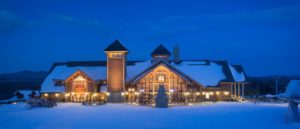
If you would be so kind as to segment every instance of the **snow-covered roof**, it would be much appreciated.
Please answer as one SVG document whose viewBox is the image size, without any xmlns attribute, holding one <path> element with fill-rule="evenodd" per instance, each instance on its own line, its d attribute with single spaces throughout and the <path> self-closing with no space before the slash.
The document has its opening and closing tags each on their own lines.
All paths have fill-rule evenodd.
<svg viewBox="0 0 300 129">
<path fill-rule="evenodd" d="M 226 78 L 225 74 L 223 72 L 223 66 L 215 63 L 213 62 L 211 62 L 208 64 L 207 65 L 205 61 L 186 61 L 188 62 L 183 61 L 182 63 L 178 64 L 172 63 L 173 66 L 177 69 L 189 76 L 194 80 L 196 81 L 204 86 L 214 86 L 218 85 L 218 83 Z"/>
<path fill-rule="evenodd" d="M 204 86 L 216 86 L 222 81 L 234 81 L 238 82 L 245 81 L 245 76 L 244 71 L 239 71 L 234 67 L 229 65 L 229 69 L 227 63 L 223 64 L 211 61 L 205 60 L 199 60 L 197 61 L 182 61 L 178 63 L 171 62 L 170 65 L 174 67 L 175 69 L 191 78 L 191 79 Z M 53 68 L 50 73 L 44 81 L 41 87 L 41 92 L 62 92 L 65 90 L 63 86 L 55 86 L 55 80 L 65 80 L 73 74 L 79 70 L 83 72 L 93 79 L 96 80 L 105 80 L 107 75 L 107 70 L 106 66 L 100 65 L 102 66 L 77 66 L 71 67 L 73 66 L 63 65 L 58 65 Z M 127 65 L 126 81 L 129 81 L 140 74 L 145 70 L 153 65 L 150 60 L 142 62 L 142 61 L 132 63 L 129 65 Z"/>
<path fill-rule="evenodd" d="M 230 65 L 229 66 L 229 67 L 231 71 L 233 78 L 235 82 L 242 82 L 246 80 L 245 78 L 244 71 L 238 72 L 238 70 L 234 67 Z"/>
<path fill-rule="evenodd" d="M 152 65 L 151 60 L 143 62 L 138 62 L 134 64 L 136 65 L 128 66 L 127 65 L 127 70 L 126 81 L 132 80 L 131 79 L 139 74 L 146 69 Z"/>
<path fill-rule="evenodd" d="M 284 97 L 287 97 L 298 96 L 299 98 L 300 94 L 300 80 L 291 80 L 288 85 L 285 92 Z"/>
<path fill-rule="evenodd" d="M 61 65 L 63 66 L 56 66 L 46 78 L 43 83 L 41 87 L 41 92 L 62 92 L 65 90 L 63 86 L 55 86 L 55 81 L 53 80 L 65 80 L 73 74 L 79 70 L 83 72 L 93 79 L 96 80 L 101 80 L 106 79 L 106 67 L 100 66 L 102 67 L 97 66 L 93 66 L 87 67 L 88 66 L 82 67 L 68 67 L 65 65 Z"/>
</svg>

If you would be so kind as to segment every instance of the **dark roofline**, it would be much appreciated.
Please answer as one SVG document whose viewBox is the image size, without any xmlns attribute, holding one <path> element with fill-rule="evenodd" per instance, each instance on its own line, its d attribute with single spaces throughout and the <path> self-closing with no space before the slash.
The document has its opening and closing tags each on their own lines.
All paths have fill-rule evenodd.
<svg viewBox="0 0 300 129">
<path fill-rule="evenodd" d="M 151 56 L 160 55 L 165 55 L 170 56 L 171 54 L 171 52 L 165 47 L 161 44 L 159 46 L 154 49 L 151 53 Z"/>
<path fill-rule="evenodd" d="M 108 46 L 104 51 L 128 51 L 124 46 L 119 40 L 116 40 Z"/>
<path fill-rule="evenodd" d="M 223 82 L 234 82 L 234 79 L 231 71 L 229 67 L 229 65 L 227 61 L 221 60 L 223 61 L 210 61 L 216 63 L 222 66 L 223 68 L 223 73 L 224 73 L 226 77 L 227 78 L 221 81 Z"/>
<path fill-rule="evenodd" d="M 55 67 L 58 66 L 66 65 L 68 67 L 86 66 L 91 66 L 89 67 L 98 66 L 105 66 L 106 68 L 107 62 L 108 61 L 70 61 L 66 62 L 56 62 L 53 64 L 48 72 L 48 74 L 52 72 Z M 127 60 L 127 62 L 126 62 L 128 66 L 131 66 L 135 64 L 136 63 L 141 62 L 145 62 L 142 60 Z"/>
<path fill-rule="evenodd" d="M 246 82 L 248 79 L 248 77 L 242 65 L 230 65 L 235 68 L 237 72 L 242 73 L 242 71 L 245 77 Z"/>
</svg>

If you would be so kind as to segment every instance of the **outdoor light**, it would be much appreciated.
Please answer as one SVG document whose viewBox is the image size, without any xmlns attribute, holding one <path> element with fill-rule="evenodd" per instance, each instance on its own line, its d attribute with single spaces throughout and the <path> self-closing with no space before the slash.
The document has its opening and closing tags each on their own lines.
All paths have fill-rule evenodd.
<svg viewBox="0 0 300 129">
<path fill-rule="evenodd" d="M 144 92 L 145 90 L 144 89 L 140 89 L 140 92 Z"/>
<path fill-rule="evenodd" d="M 71 95 L 67 93 L 66 95 L 65 93 L 65 97 L 67 97 Z"/>
<path fill-rule="evenodd" d="M 133 88 L 129 88 L 128 91 L 132 91 L 132 92 L 136 90 Z"/>
<path fill-rule="evenodd" d="M 48 97 L 48 94 L 46 93 L 43 95 L 46 97 Z"/>
<path fill-rule="evenodd" d="M 224 91 L 224 95 L 228 95 L 230 93 L 226 91 L 225 93 Z"/>
<path fill-rule="evenodd" d="M 70 94 L 74 95 L 76 93 L 73 92 Z"/>
<path fill-rule="evenodd" d="M 111 94 L 108 92 L 106 92 L 106 95 L 109 96 Z"/>
<path fill-rule="evenodd" d="M 196 95 L 200 95 L 199 91 L 198 93 L 197 91 Z"/>
<path fill-rule="evenodd" d="M 185 96 L 189 95 L 189 92 L 185 92 L 184 95 L 187 95 Z"/>
<path fill-rule="evenodd" d="M 139 92 L 135 92 L 136 96 L 137 95 L 141 94 Z"/>
<path fill-rule="evenodd" d="M 219 95 L 219 91 L 217 91 L 216 94 Z"/>
<path fill-rule="evenodd" d="M 125 95 L 123 91 L 121 94 L 123 97 Z"/>
<path fill-rule="evenodd" d="M 129 92 L 125 92 L 126 96 L 128 93 Z"/>
<path fill-rule="evenodd" d="M 97 93 L 94 93 L 93 95 L 94 97 L 97 96 Z"/>
<path fill-rule="evenodd" d="M 209 92 L 210 96 L 211 95 L 215 94 L 213 92 Z"/>
<path fill-rule="evenodd" d="M 205 95 L 206 93 L 207 92 L 202 92 L 202 95 Z"/>
<path fill-rule="evenodd" d="M 58 97 L 60 95 L 57 93 L 56 92 L 55 97 Z"/>
<path fill-rule="evenodd" d="M 170 89 L 170 92 L 174 92 L 174 90 L 172 89 Z"/>
</svg>

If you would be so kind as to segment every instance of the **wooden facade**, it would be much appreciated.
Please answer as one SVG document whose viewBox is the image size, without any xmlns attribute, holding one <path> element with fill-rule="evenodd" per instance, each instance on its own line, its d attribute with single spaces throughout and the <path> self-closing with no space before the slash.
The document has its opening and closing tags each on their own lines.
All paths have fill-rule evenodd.
<svg viewBox="0 0 300 129">
<path fill-rule="evenodd" d="M 41 97 L 63 101 L 71 101 L 75 102 L 90 101 L 127 102 L 132 103 L 149 104 L 153 104 L 158 90 L 159 86 L 164 86 L 169 99 L 169 104 L 185 104 L 190 102 L 221 101 L 242 100 L 244 93 L 245 82 L 235 82 L 233 78 L 227 63 L 219 64 L 220 66 L 225 68 L 221 71 L 226 76 L 225 80 L 220 81 L 216 86 L 208 87 L 204 86 L 192 78 L 176 68 L 169 62 L 173 62 L 169 58 L 171 54 L 165 47 L 161 45 L 154 50 L 151 54 L 152 56 L 151 65 L 146 67 L 145 70 L 135 75 L 130 80 L 126 80 L 127 73 L 127 49 L 117 40 L 104 50 L 107 57 L 106 66 L 106 78 L 101 78 L 102 80 L 93 78 L 83 71 L 78 70 L 65 80 L 53 80 L 64 84 L 59 86 L 64 86 L 64 92 L 60 93 L 55 92 L 45 93 Z M 100 87 L 107 84 L 107 91 L 100 91 Z M 207 63 L 203 64 L 192 64 L 195 65 L 210 65 Z M 172 63 L 180 63 L 179 58 L 178 61 Z"/>
</svg>

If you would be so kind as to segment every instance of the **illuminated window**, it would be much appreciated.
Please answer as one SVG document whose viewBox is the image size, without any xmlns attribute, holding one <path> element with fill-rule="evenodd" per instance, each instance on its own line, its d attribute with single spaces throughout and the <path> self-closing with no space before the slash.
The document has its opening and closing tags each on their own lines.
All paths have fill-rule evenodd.
<svg viewBox="0 0 300 129">
<path fill-rule="evenodd" d="M 122 58 L 123 57 L 123 53 L 121 52 L 111 52 L 110 54 L 109 52 L 109 57 L 114 58 Z"/>
<path fill-rule="evenodd" d="M 165 78 L 165 76 L 163 75 L 158 75 L 158 81 L 160 82 L 164 82 Z"/>
<path fill-rule="evenodd" d="M 75 78 L 73 82 L 73 91 L 76 92 L 86 92 L 87 88 L 86 89 L 87 83 L 86 79 L 81 76 L 79 76 Z"/>
<path fill-rule="evenodd" d="M 206 99 L 209 99 L 210 98 L 209 93 L 206 93 L 205 96 Z"/>
</svg>

